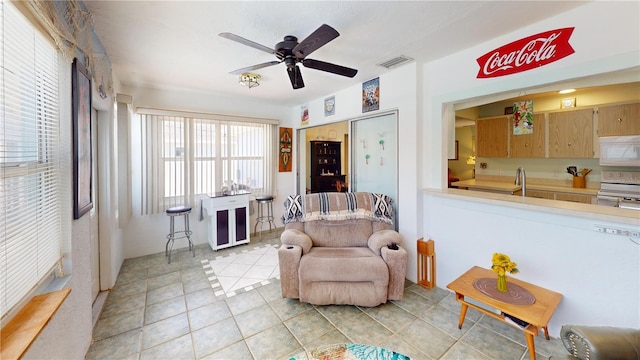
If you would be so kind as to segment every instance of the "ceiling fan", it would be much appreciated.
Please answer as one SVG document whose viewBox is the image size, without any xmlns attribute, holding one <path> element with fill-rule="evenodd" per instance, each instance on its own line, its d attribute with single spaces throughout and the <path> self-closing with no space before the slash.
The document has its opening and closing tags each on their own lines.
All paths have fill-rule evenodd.
<svg viewBox="0 0 640 360">
<path fill-rule="evenodd" d="M 303 88 L 305 86 L 297 63 L 300 63 L 306 67 L 353 78 L 357 73 L 358 70 L 326 62 L 307 58 L 306 57 L 313 52 L 339 36 L 339 33 L 329 25 L 323 24 L 299 44 L 297 37 L 290 35 L 285 36 L 283 41 L 276 44 L 274 50 L 268 47 L 231 33 L 225 32 L 218 34 L 224 38 L 229 39 L 254 48 L 275 55 L 278 60 L 262 63 L 232 71 L 231 74 L 239 74 L 278 64 L 283 62 L 287 65 L 287 70 L 293 89 Z"/>
</svg>

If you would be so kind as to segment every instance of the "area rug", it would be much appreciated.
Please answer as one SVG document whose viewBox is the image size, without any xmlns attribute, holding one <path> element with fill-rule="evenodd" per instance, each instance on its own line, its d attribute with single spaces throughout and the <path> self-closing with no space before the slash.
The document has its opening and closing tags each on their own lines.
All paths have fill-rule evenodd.
<svg viewBox="0 0 640 360">
<path fill-rule="evenodd" d="M 344 343 L 342 344 L 336 344 L 321 346 L 314 349 L 308 352 L 302 352 L 289 359 L 291 360 L 409 360 L 409 357 L 388 349 L 370 345 L 358 344 Z"/>
<path fill-rule="evenodd" d="M 203 268 L 205 272 L 217 298 L 227 298 L 238 294 L 244 292 L 250 291 L 258 287 L 266 285 L 272 282 L 274 278 L 279 278 L 279 272 L 277 250 L 280 244 L 265 244 L 260 246 L 256 246 L 251 249 L 244 247 L 237 248 L 237 251 L 233 251 L 224 256 L 218 256 L 212 260 L 202 260 Z"/>
</svg>

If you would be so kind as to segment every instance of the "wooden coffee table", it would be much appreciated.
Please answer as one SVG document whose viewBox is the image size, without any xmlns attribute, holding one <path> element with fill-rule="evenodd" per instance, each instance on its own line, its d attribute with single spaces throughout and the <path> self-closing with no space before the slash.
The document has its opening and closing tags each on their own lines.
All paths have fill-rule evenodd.
<svg viewBox="0 0 640 360">
<path fill-rule="evenodd" d="M 525 334 L 531 360 L 536 360 L 534 337 L 538 335 L 539 328 L 543 328 L 546 339 L 549 340 L 547 325 L 562 298 L 561 294 L 543 288 L 511 277 L 508 280 L 509 284 L 516 284 L 523 288 L 536 298 L 532 305 L 515 305 L 497 300 L 476 289 L 473 282 L 478 279 L 489 278 L 497 278 L 496 274 L 490 270 L 474 266 L 446 287 L 455 292 L 457 301 L 461 303 L 461 308 L 458 328 L 462 328 L 468 307 L 472 307 L 482 313 L 522 330 Z M 523 328 L 506 321 L 503 313 L 509 314 L 530 324 Z M 484 304 L 501 312 L 500 314 L 493 312 L 467 301 L 466 297 L 472 299 L 479 303 Z"/>
</svg>

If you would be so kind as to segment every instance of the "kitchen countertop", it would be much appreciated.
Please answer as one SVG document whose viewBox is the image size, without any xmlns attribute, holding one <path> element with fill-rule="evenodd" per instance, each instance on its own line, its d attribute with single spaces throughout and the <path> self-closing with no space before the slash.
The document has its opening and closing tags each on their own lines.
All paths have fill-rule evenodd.
<svg viewBox="0 0 640 360">
<path fill-rule="evenodd" d="M 513 182 L 508 182 L 489 180 L 469 179 L 471 180 L 465 180 L 454 182 L 450 185 L 460 187 L 465 187 L 471 189 L 475 189 L 497 191 L 508 193 L 514 193 L 521 190 L 521 185 L 514 185 Z M 527 183 L 526 188 L 528 190 L 534 190 L 558 192 L 569 193 L 594 196 L 598 194 L 598 189 L 586 188 L 578 188 L 558 186 L 554 185 L 532 184 Z"/>
<path fill-rule="evenodd" d="M 618 223 L 637 227 L 640 226 L 639 210 L 623 209 L 617 207 L 552 200 L 476 191 L 471 191 L 447 188 L 443 189 L 432 189 L 428 188 L 423 190 L 425 194 L 444 197 L 454 199 L 481 203 L 491 205 L 496 205 L 563 215 L 579 217 L 597 221 L 604 221 Z"/>
</svg>

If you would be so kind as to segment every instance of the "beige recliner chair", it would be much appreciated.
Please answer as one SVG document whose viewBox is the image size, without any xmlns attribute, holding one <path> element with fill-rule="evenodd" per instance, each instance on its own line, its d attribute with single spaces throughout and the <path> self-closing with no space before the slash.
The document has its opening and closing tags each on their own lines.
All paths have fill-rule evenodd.
<svg viewBox="0 0 640 360">
<path fill-rule="evenodd" d="M 640 359 L 640 329 L 633 329 L 602 326 L 590 326 L 564 325 L 561 329 L 561 339 L 564 345 L 571 356 L 564 357 L 551 357 L 555 360 L 565 359 L 596 360 L 636 360 Z"/>
<path fill-rule="evenodd" d="M 323 193 L 289 196 L 285 202 L 284 230 L 280 237 L 282 245 L 278 251 L 282 293 L 283 298 L 296 298 L 315 305 L 346 304 L 373 307 L 391 300 L 402 300 L 407 264 L 407 251 L 400 246 L 402 240 L 400 234 L 394 230 L 391 198 L 381 194 L 360 192 L 356 193 Z"/>
</svg>

